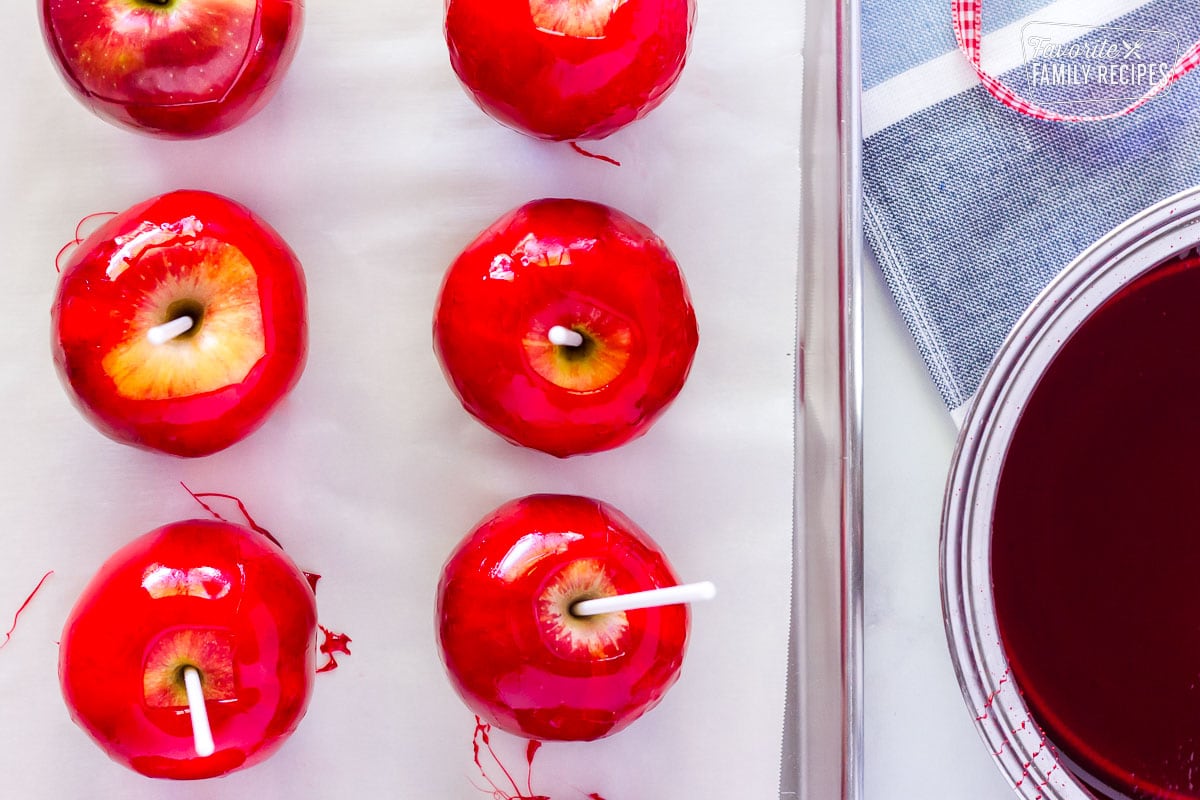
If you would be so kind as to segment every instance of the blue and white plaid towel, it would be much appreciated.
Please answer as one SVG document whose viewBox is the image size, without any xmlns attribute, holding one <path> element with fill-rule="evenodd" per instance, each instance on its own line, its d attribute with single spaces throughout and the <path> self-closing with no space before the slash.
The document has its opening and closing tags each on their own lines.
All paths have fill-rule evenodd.
<svg viewBox="0 0 1200 800">
<path fill-rule="evenodd" d="M 950 0 L 863 0 L 864 215 L 868 241 L 947 406 L 954 412 L 969 402 L 1001 342 L 1040 290 L 1080 252 L 1128 217 L 1181 190 L 1200 183 L 1200 72 L 1194 71 L 1132 115 L 1105 122 L 1065 124 L 1036 121 L 1004 107 L 987 93 L 954 43 Z M 1101 41 L 1115 30 L 1155 32 L 1158 44 L 1172 38 L 1185 48 L 1200 38 L 1200 1 L 1186 0 L 984 0 L 983 65 L 1017 91 L 1029 87 L 1028 48 L 1022 49 L 1022 31 L 1033 22 L 1043 26 L 1104 26 L 1079 38 L 1079 42 Z"/>
</svg>

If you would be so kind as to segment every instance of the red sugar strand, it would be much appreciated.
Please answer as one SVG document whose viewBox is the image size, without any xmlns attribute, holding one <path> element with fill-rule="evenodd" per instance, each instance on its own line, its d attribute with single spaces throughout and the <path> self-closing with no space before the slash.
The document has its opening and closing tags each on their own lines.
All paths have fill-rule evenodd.
<svg viewBox="0 0 1200 800">
<path fill-rule="evenodd" d="M 198 504 L 219 521 L 230 522 L 218 513 L 210 506 L 200 499 L 213 497 L 231 500 L 235 502 L 250 528 L 266 537 L 277 546 L 283 549 L 282 544 L 266 529 L 256 523 L 249 513 L 243 501 L 234 495 L 211 492 L 194 492 L 181 480 L 180 485 L 187 491 Z"/>
<path fill-rule="evenodd" d="M 14 615 L 12 625 L 4 635 L 4 639 L 0 646 L 1 650 L 9 643 L 18 623 L 19 618 L 35 597 L 49 577 L 55 573 L 51 570 L 45 573 L 32 591 L 21 605 Z"/>
<path fill-rule="evenodd" d="M 570 145 L 576 152 L 584 156 L 610 164 L 619 167 L 621 166 L 621 162 L 613 158 L 604 155 L 593 153 L 585 149 L 573 140 Z"/>
<path fill-rule="evenodd" d="M 74 238 L 63 246 L 55 257 L 55 264 L 56 272 L 61 273 L 61 261 L 63 256 L 70 248 L 75 247 L 83 243 L 82 229 L 87 222 L 98 217 L 111 216 L 117 216 L 119 212 L 97 212 L 86 216 L 80 220 L 75 229 L 74 234 Z"/>
<path fill-rule="evenodd" d="M 491 745 L 490 737 L 491 725 L 483 722 L 481 717 L 475 716 L 476 724 L 472 739 L 473 760 L 481 775 L 491 788 L 490 790 L 479 787 L 485 794 L 491 794 L 493 800 L 552 800 L 547 795 L 534 795 L 531 785 L 533 760 L 542 743 L 531 739 L 525 751 L 529 767 L 529 774 L 527 782 L 528 794 L 523 793 L 512 775 L 502 762 Z M 485 749 L 492 762 L 499 768 L 515 793 L 511 795 L 506 788 L 502 788 L 491 778 L 482 760 L 483 753 Z"/>
</svg>

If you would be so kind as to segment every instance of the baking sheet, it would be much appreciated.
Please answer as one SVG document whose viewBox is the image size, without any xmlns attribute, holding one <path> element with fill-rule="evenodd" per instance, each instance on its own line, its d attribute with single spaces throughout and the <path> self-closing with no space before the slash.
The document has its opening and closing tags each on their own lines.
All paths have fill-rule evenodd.
<svg viewBox="0 0 1200 800">
<path fill-rule="evenodd" d="M 509 498 L 541 490 L 588 494 L 613 502 L 659 540 L 684 580 L 713 579 L 720 597 L 694 614 L 692 642 L 681 679 L 660 707 L 627 731 L 597 744 L 548 745 L 538 754 L 532 788 L 557 800 L 597 793 L 610 800 L 775 796 L 779 789 L 793 514 L 793 444 L 802 3 L 768 0 L 749 13 L 737 4 L 703 3 L 689 64 L 675 94 L 648 119 L 592 147 L 624 163 L 619 169 L 510 132 L 483 116 L 457 87 L 441 35 L 441 3 L 310 2 L 304 42 L 280 94 L 260 116 L 230 134 L 194 143 L 159 142 L 109 127 L 80 108 L 60 84 L 43 49 L 34 2 L 14 4 L 0 33 L 0 238 L 5 258 L 0 273 L 0 413 L 5 433 L 0 465 L 0 623 L 5 623 L 46 570 L 55 570 L 0 654 L 0 791 L 3 797 L 202 798 L 219 791 L 239 798 L 479 797 L 470 748 L 473 720 L 445 681 L 434 644 L 433 597 L 440 566 L 460 537 L 485 513 Z M 160 524 L 200 514 L 179 481 L 195 489 L 238 493 L 303 568 L 321 573 L 321 622 L 354 637 L 353 653 L 336 672 L 319 676 L 308 716 L 292 739 L 270 761 L 212 784 L 149 782 L 113 764 L 70 722 L 55 680 L 59 629 L 80 588 L 108 555 L 131 538 Z M 211 458 L 186 462 L 114 445 L 88 427 L 66 400 L 51 367 L 47 313 L 56 281 L 52 259 L 82 217 L 180 187 L 213 189 L 247 204 L 283 233 L 306 265 L 313 346 L 306 375 L 279 413 L 253 438 Z M 446 388 L 430 349 L 430 320 L 442 271 L 462 246 L 503 211 L 540 196 L 575 196 L 610 203 L 650 225 L 668 242 L 687 274 L 700 322 L 701 343 L 689 385 L 648 436 L 618 451 L 564 462 L 507 445 L 466 416 Z M 523 766 L 524 741 L 497 734 L 496 747 L 510 765 Z"/>
</svg>

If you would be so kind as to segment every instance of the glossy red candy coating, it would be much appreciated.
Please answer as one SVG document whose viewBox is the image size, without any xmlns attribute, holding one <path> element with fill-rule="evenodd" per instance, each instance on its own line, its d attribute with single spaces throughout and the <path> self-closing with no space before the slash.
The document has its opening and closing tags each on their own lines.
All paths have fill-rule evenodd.
<svg viewBox="0 0 1200 800">
<path fill-rule="evenodd" d="M 678 394 L 687 378 L 698 342 L 695 314 L 682 274 L 663 241 L 647 227 L 607 205 L 575 200 L 548 199 L 532 202 L 505 215 L 476 238 L 447 271 L 433 320 L 435 349 L 448 379 L 466 409 L 491 429 L 513 442 L 561 457 L 610 449 L 643 434 Z M 549 326 L 583 327 L 609 342 L 610 366 L 615 375 L 604 384 L 575 391 L 551 380 L 553 364 L 538 368 L 529 343 L 545 336 Z"/>
<path fill-rule="evenodd" d="M 599 139 L 636 120 L 660 104 L 678 80 L 686 59 L 696 12 L 695 0 L 447 0 L 445 30 L 452 66 L 476 103 L 493 118 L 518 130 L 545 140 Z"/>
<path fill-rule="evenodd" d="M 260 110 L 273 95 L 296 52 L 302 28 L 303 0 L 42 0 L 39 4 L 44 35 L 58 71 L 77 98 L 103 119 L 129 128 L 168 138 L 206 137 L 233 127 Z"/>
<path fill-rule="evenodd" d="M 202 456 L 224 449 L 257 429 L 300 377 L 307 357 L 306 291 L 303 273 L 296 257 L 277 232 L 244 207 L 224 197 L 201 191 L 177 191 L 142 203 L 109 220 L 78 247 L 64 266 L 52 311 L 52 349 L 56 367 L 74 403 L 97 428 L 115 441 L 181 456 Z M 227 384 L 207 379 L 201 392 L 146 399 L 120 390 L 104 360 L 117 350 L 144 335 L 144 315 L 157 311 L 153 299 L 160 291 L 187 301 L 188 291 L 171 289 L 169 283 L 196 282 L 197 296 L 224 297 L 234 290 L 223 283 L 229 269 L 216 269 L 204 256 L 205 251 L 235 255 L 242 274 L 250 274 L 249 290 L 262 313 L 253 315 L 258 327 L 244 336 L 260 344 L 262 354 L 241 379 Z M 174 365 L 180 373 L 205 374 L 206 358 Z M 224 344 L 233 347 L 241 332 L 224 332 Z"/>
<path fill-rule="evenodd" d="M 72 717 L 114 760 L 150 777 L 189 779 L 213 777 L 260 762 L 278 749 L 303 718 L 312 692 L 316 661 L 316 598 L 304 576 L 283 552 L 263 535 L 233 524 L 207 520 L 192 520 L 167 525 L 137 539 L 113 555 L 87 585 L 68 618 L 61 641 L 59 667 L 62 690 Z M 143 682 L 146 659 L 161 636 L 182 630 L 215 631 L 233 643 L 233 696 L 206 702 L 216 748 L 214 755 L 202 759 L 195 754 L 190 718 L 183 708 L 153 707 L 146 702 Z"/>
<path fill-rule="evenodd" d="M 462 541 L 445 566 L 438 590 L 437 616 L 442 657 L 453 685 L 473 712 L 510 733 L 538 740 L 592 740 L 620 731 L 657 704 L 678 678 L 688 637 L 689 613 L 684 604 L 625 612 L 627 625 L 615 642 L 605 642 L 600 652 L 572 651 L 545 623 L 540 600 L 576 565 L 601 565 L 611 593 L 627 593 L 677 585 L 677 579 L 659 548 L 631 520 L 610 505 L 580 496 L 536 495 L 509 502 L 489 515 Z"/>
</svg>

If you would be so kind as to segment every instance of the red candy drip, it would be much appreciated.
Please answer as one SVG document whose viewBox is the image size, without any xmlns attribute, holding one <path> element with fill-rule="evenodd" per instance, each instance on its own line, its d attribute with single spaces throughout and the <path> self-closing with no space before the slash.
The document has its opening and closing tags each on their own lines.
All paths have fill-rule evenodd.
<svg viewBox="0 0 1200 800">
<path fill-rule="evenodd" d="M 326 655 L 328 659 L 324 665 L 317 670 L 318 674 L 332 671 L 338 668 L 338 663 L 336 659 L 336 654 L 352 655 L 348 645 L 353 641 L 350 637 L 342 633 L 334 632 L 323 626 L 317 625 L 325 638 L 319 649 L 322 654 Z M 310 582 L 315 586 L 315 581 Z"/>
<path fill-rule="evenodd" d="M 315 596 L 317 589 L 317 585 L 323 576 L 322 575 L 305 571 L 303 573 L 311 588 Z"/>
<path fill-rule="evenodd" d="M 74 238 L 63 246 L 55 257 L 55 264 L 56 272 L 61 273 L 61 260 L 70 248 L 76 247 L 82 244 L 84 240 L 82 233 L 83 226 L 89 221 L 96 218 L 107 216 L 117 216 L 119 212 L 98 212 L 85 216 L 77 225 L 74 234 Z"/>
<path fill-rule="evenodd" d="M 533 762 L 537 752 L 542 747 L 542 742 L 538 740 L 530 739 L 526 748 L 527 770 L 527 787 L 532 795 L 532 776 Z"/>
<path fill-rule="evenodd" d="M 1046 739 L 1044 732 L 1031 717 L 1025 716 L 1017 726 L 1009 732 L 1014 737 L 1032 725 L 1039 737 L 1038 747 L 1032 752 L 1030 760 L 1022 763 L 1022 773 L 1015 782 L 1016 787 L 1022 786 L 1031 773 L 1035 761 L 1040 758 L 1049 757 L 1054 762 L 1045 773 L 1045 778 L 1035 786 L 1037 793 L 1034 800 L 1045 800 L 1046 796 L 1041 790 L 1049 785 L 1052 776 L 1060 767 L 1058 752 Z M 988 720 L 1002 688 L 1011 679 L 1011 669 L 1006 669 L 995 684 L 995 688 L 986 695 L 983 707 L 976 718 L 977 723 Z M 1001 758 L 1009 745 L 1009 740 L 1004 740 L 998 750 L 992 751 L 994 757 Z M 1018 690 L 1018 695 L 1024 694 Z"/>
<path fill-rule="evenodd" d="M 264 536 L 277 546 L 283 549 L 282 544 L 266 529 L 257 524 L 248 511 L 243 501 L 238 497 L 224 493 L 204 492 L 200 493 L 194 492 L 185 484 L 181 481 L 180 485 L 187 491 L 198 504 L 219 521 L 230 522 L 217 512 L 209 505 L 203 502 L 201 498 L 212 497 L 227 499 L 235 502 L 250 528 Z"/>
<path fill-rule="evenodd" d="M 989 693 L 985 700 L 983 708 L 980 714 L 976 717 L 976 721 L 986 721 L 989 717 L 990 710 L 1003 685 L 1009 680 L 1010 674 L 1010 670 L 1006 669 L 996 685 L 995 689 Z"/>
<path fill-rule="evenodd" d="M 534 794 L 532 787 L 532 774 L 534 760 L 543 743 L 537 740 L 529 740 L 526 749 L 527 772 L 525 789 L 520 787 L 512 774 L 505 766 L 491 745 L 490 737 L 492 726 L 476 716 L 476 724 L 472 740 L 473 760 L 481 775 L 490 788 L 475 786 L 481 791 L 489 795 L 495 800 L 553 800 L 548 795 Z M 498 785 L 489 774 L 484 762 L 485 752 L 488 759 L 497 766 L 505 779 L 501 782 L 511 785 L 513 794 L 506 786 Z M 605 800 L 597 793 L 592 793 L 585 796 L 590 800 Z"/>
<path fill-rule="evenodd" d="M 472 740 L 473 756 L 476 765 L 485 781 L 491 786 L 490 790 L 479 787 L 482 791 L 490 793 L 494 800 L 552 800 L 547 795 L 534 795 L 531 785 L 533 760 L 542 743 L 534 740 L 530 740 L 526 753 L 528 764 L 528 772 L 526 788 L 529 793 L 524 793 L 510 772 L 499 758 L 492 746 L 490 740 L 491 725 L 482 721 L 480 717 L 476 716 L 476 725 Z M 507 783 L 511 785 L 515 794 L 510 794 L 506 788 L 502 788 L 493 781 L 482 761 L 484 748 L 491 760 L 501 771 Z"/>
<path fill-rule="evenodd" d="M 0 649 L 3 649 L 9 642 L 17 626 L 19 618 L 40 590 L 48 578 L 53 574 L 53 569 L 44 574 L 41 579 L 19 608 L 14 615 L 12 625 L 4 635 L 4 640 L 0 644 Z"/>
<path fill-rule="evenodd" d="M 591 152 L 585 149 L 573 140 L 569 145 L 578 153 L 586 157 L 601 161 L 619 167 L 621 166 L 621 162 L 613 158 Z"/>
</svg>

